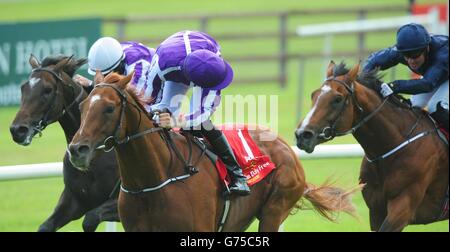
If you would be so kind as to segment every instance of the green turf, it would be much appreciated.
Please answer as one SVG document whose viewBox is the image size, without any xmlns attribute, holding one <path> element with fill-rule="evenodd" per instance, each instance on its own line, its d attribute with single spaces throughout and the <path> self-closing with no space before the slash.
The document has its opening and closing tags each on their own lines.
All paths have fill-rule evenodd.
<svg viewBox="0 0 450 252">
<path fill-rule="evenodd" d="M 170 1 L 155 0 L 149 1 L 140 0 L 124 5 L 123 1 L 110 0 L 94 1 L 81 0 L 77 1 L 42 0 L 28 1 L 0 1 L 0 21 L 21 21 L 85 17 L 92 16 L 112 17 L 153 14 L 214 13 L 245 11 L 265 11 L 333 7 L 349 7 L 394 4 L 406 4 L 406 0 L 356 1 L 338 1 L 332 0 L 310 1 L 287 0 L 269 1 L 249 0 L 205 1 L 177 1 L 177 5 Z M 62 178 L 50 178 L 29 180 L 0 182 L 0 231 L 34 231 L 52 213 L 63 187 Z M 302 115 L 305 115 L 310 105 L 309 93 L 322 83 L 324 71 L 324 64 L 322 60 L 309 60 L 306 65 L 305 76 L 300 76 L 298 71 L 299 63 L 296 59 L 289 63 L 289 76 L 287 88 L 281 89 L 274 83 L 251 85 L 232 85 L 223 92 L 224 95 L 274 95 L 278 97 L 277 119 L 275 128 L 284 139 L 293 144 L 293 132 L 298 122 L 296 112 L 296 102 L 299 98 L 303 107 Z M 8 130 L 18 107 L 0 108 L 0 165 L 10 165 L 61 161 L 66 148 L 64 136 L 58 124 L 50 125 L 44 132 L 43 137 L 34 139 L 32 145 L 27 147 L 20 146 L 13 143 Z M 362 220 L 357 221 L 345 215 L 341 216 L 339 223 L 330 223 L 312 211 L 301 211 L 289 217 L 284 226 L 284 231 L 369 231 L 368 212 L 360 193 L 353 198 Z M 308 182 L 319 184 L 332 174 L 336 174 L 344 187 L 356 184 L 359 172 L 360 159 L 328 159 L 324 160 L 302 160 Z M 269 54 L 277 52 L 278 42 L 270 39 L 264 41 L 220 42 L 225 56 L 241 55 L 249 51 Z M 211 22 L 210 29 L 213 33 L 240 31 L 250 31 L 254 29 L 276 30 L 278 28 L 276 19 L 259 19 L 242 22 L 226 23 L 221 20 Z M 132 25 L 127 32 L 127 36 L 135 37 L 152 36 L 162 31 L 170 35 L 172 29 L 195 29 L 197 23 L 185 23 Z M 276 74 L 278 65 L 270 62 L 242 63 L 233 65 L 237 76 L 258 76 L 266 74 Z M 296 39 L 289 43 L 288 51 L 293 53 L 302 52 L 321 52 L 324 40 L 318 37 L 305 40 Z M 367 37 L 368 48 L 375 49 L 391 45 L 394 40 L 394 33 L 387 34 L 372 34 Z M 293 30 L 300 23 L 329 22 L 333 20 L 348 20 L 346 14 L 327 17 L 292 18 L 289 23 L 289 29 Z M 333 41 L 333 49 L 338 50 L 356 49 L 357 41 L 354 36 L 338 36 Z M 410 226 L 405 231 L 449 231 L 448 220 L 425 226 Z M 81 231 L 81 219 L 64 227 L 61 231 Z M 299 77 L 305 77 L 305 94 L 301 97 L 297 96 Z M 354 139 L 350 136 L 336 139 L 332 143 L 355 143 Z M 103 27 L 104 34 L 114 35 L 115 29 L 110 25 Z M 405 68 L 399 68 L 397 78 L 409 76 Z M 346 62 L 353 64 L 359 59 L 347 58 Z M 272 126 L 274 118 L 261 123 Z M 248 230 L 256 231 L 258 223 L 254 223 Z M 99 230 L 104 230 L 103 224 Z"/>
<path fill-rule="evenodd" d="M 63 186 L 61 178 L 50 178 L 46 179 L 37 179 L 29 180 L 4 182 L 0 183 L 0 195 L 2 199 L 0 203 L 0 231 L 34 231 L 51 214 L 61 192 Z M 302 231 L 319 232 L 325 231 L 332 232 L 336 231 L 351 232 L 365 232 L 369 231 L 368 211 L 362 198 L 361 193 L 356 193 L 353 199 L 354 204 L 360 217 L 360 221 L 346 215 L 339 215 L 337 223 L 333 223 L 320 216 L 312 210 L 305 210 L 299 211 L 295 214 L 288 217 L 284 224 L 284 231 L 291 232 L 298 232 Z M 305 170 L 307 181 L 316 185 L 320 185 L 327 178 L 331 175 L 338 179 L 338 183 L 339 187 L 348 188 L 358 183 L 358 168 L 360 163 L 360 159 L 326 159 L 324 160 L 303 160 L 302 163 Z M 449 232 L 448 220 L 436 223 L 425 225 L 418 225 L 406 227 L 406 231 L 434 232 Z M 61 231 L 81 231 L 81 219 L 71 223 L 64 227 Z M 257 221 L 249 227 L 249 231 L 257 231 Z M 98 230 L 105 230 L 104 223 Z M 117 230 L 123 230 L 118 223 Z"/>
</svg>

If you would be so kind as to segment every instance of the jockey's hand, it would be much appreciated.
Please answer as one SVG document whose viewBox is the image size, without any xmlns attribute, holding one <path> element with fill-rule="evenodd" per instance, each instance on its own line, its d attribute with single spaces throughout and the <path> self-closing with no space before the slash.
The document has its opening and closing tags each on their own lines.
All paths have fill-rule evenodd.
<svg viewBox="0 0 450 252">
<path fill-rule="evenodd" d="M 92 84 L 92 80 L 90 80 L 78 74 L 75 74 L 73 78 L 74 81 L 79 83 L 80 85 L 88 87 L 87 86 L 93 85 Z"/>
<path fill-rule="evenodd" d="M 392 95 L 394 93 L 393 90 L 393 84 L 391 83 L 387 84 L 389 83 L 384 83 L 380 85 L 382 86 L 381 87 L 380 92 L 383 97 L 386 97 Z"/>
<path fill-rule="evenodd" d="M 159 114 L 159 126 L 165 128 L 171 128 L 175 126 L 175 123 L 174 123 L 172 118 L 170 114 L 171 113 L 166 113 L 164 112 Z"/>
</svg>

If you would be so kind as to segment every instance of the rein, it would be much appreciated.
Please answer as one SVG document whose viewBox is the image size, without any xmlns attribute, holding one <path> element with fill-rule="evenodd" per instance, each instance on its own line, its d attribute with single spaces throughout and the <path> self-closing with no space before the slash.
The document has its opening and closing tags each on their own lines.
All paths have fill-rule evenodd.
<svg viewBox="0 0 450 252">
<path fill-rule="evenodd" d="M 344 86 L 349 93 L 351 94 L 346 96 L 342 106 L 335 120 L 331 124 L 331 126 L 326 126 L 319 135 L 319 137 L 325 140 L 329 140 L 334 138 L 337 136 L 344 136 L 349 134 L 353 134 L 355 132 L 368 121 L 379 112 L 386 102 L 387 98 L 386 97 L 383 101 L 375 110 L 365 117 L 349 130 L 342 132 L 336 132 L 336 125 L 338 120 L 341 116 L 346 106 L 349 96 L 353 99 L 355 105 L 360 113 L 363 113 L 364 111 L 360 104 L 358 102 L 355 95 L 354 82 L 352 82 L 350 86 L 346 83 L 335 78 L 329 78 L 324 81 L 335 81 Z"/>
<path fill-rule="evenodd" d="M 117 124 L 113 135 L 107 137 L 104 141 L 104 143 L 96 148 L 98 150 L 102 150 L 105 152 L 109 152 L 119 145 L 127 143 L 130 141 L 151 133 L 159 132 L 166 133 L 164 138 L 163 134 L 160 134 L 168 147 L 171 154 L 171 160 L 170 167 L 172 164 L 172 150 L 174 151 L 179 160 L 183 162 L 186 170 L 186 174 L 170 178 L 158 185 L 153 187 L 150 187 L 134 191 L 133 190 L 129 190 L 120 185 L 121 192 L 122 191 L 129 194 L 137 194 L 155 191 L 160 189 L 169 184 L 178 181 L 186 179 L 199 171 L 195 166 L 201 159 L 205 153 L 205 149 L 201 154 L 196 164 L 192 164 L 192 144 L 187 137 L 187 141 L 189 144 L 189 157 L 187 162 L 174 143 L 169 133 L 163 130 L 165 128 L 157 127 L 151 128 L 137 133 L 130 136 L 125 136 L 123 139 L 119 140 L 119 132 L 122 127 L 122 123 L 125 115 L 125 110 L 128 102 L 126 93 L 115 86 L 110 84 L 98 84 L 93 88 L 108 87 L 113 88 L 117 93 L 121 99 L 121 113 L 119 122 Z M 141 109 L 137 104 L 130 103 L 137 108 L 139 112 L 147 115 L 147 113 Z M 113 141 L 113 145 L 109 148 L 106 147 L 108 141 Z"/>
<path fill-rule="evenodd" d="M 342 107 L 338 115 L 334 121 L 330 126 L 325 127 L 319 135 L 319 137 L 324 139 L 329 140 L 337 136 L 342 136 L 355 133 L 358 129 L 377 114 L 386 103 L 390 96 L 385 97 L 384 99 L 378 107 L 349 130 L 342 132 L 336 132 L 335 128 L 338 120 L 343 112 L 347 102 L 349 95 L 347 95 L 344 102 Z M 414 124 L 407 135 L 409 138 L 391 150 L 373 159 L 369 159 L 366 155 L 367 162 L 373 163 L 386 158 L 392 155 L 409 144 L 423 137 L 428 135 L 437 130 L 434 129 L 422 132 L 410 138 L 410 136 L 420 123 L 421 117 L 418 117 L 418 120 Z M 346 83 L 335 78 L 329 78 L 325 81 L 335 81 L 344 86 L 347 90 L 351 96 L 360 113 L 362 113 L 363 109 L 357 101 L 355 94 L 354 85 L 353 81 L 350 86 Z"/>
<path fill-rule="evenodd" d="M 98 84 L 93 88 L 108 87 L 113 88 L 119 96 L 121 100 L 121 113 L 119 121 L 117 124 L 113 135 L 109 136 L 104 140 L 103 144 L 95 148 L 98 150 L 102 150 L 105 152 L 109 152 L 113 150 L 116 146 L 128 143 L 130 141 L 151 133 L 158 132 L 163 130 L 163 128 L 157 127 L 148 129 L 137 133 L 130 136 L 126 136 L 122 139 L 119 139 L 119 132 L 122 127 L 122 123 L 125 115 L 125 110 L 128 103 L 126 93 L 119 89 L 115 86 L 110 84 Z M 107 148 L 107 144 L 111 140 L 114 142 L 110 148 Z M 142 112 L 139 106 L 133 103 L 130 103 L 135 107 L 141 112 Z"/>
<path fill-rule="evenodd" d="M 49 115 L 52 110 L 50 109 L 46 112 L 36 126 L 33 127 L 34 130 L 38 132 L 40 138 L 42 135 L 42 131 L 50 124 L 56 121 L 60 118 L 67 113 L 71 118 L 73 122 L 77 122 L 77 120 L 73 114 L 70 110 L 74 105 L 80 102 L 83 97 L 84 91 L 82 87 L 80 87 L 80 92 L 68 106 L 65 105 L 65 99 L 63 99 L 63 103 L 64 103 L 62 112 L 53 120 L 48 120 Z M 39 67 L 41 68 L 34 68 L 31 73 L 40 72 L 47 72 L 51 74 L 56 80 L 56 88 L 55 93 L 50 104 L 53 105 L 57 97 L 58 87 L 59 82 L 63 84 L 72 88 L 73 92 L 73 98 L 75 95 L 74 87 L 70 85 L 66 85 L 60 74 L 48 68 Z"/>
</svg>

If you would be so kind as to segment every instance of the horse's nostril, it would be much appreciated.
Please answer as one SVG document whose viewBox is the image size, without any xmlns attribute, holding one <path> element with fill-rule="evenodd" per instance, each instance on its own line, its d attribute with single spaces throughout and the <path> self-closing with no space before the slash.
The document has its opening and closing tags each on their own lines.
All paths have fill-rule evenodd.
<svg viewBox="0 0 450 252">
<path fill-rule="evenodd" d="M 29 130 L 29 128 L 25 126 L 19 126 L 16 131 L 17 133 L 23 135 L 21 134 L 26 134 Z"/>
<path fill-rule="evenodd" d="M 308 140 L 312 138 L 313 138 L 314 135 L 313 132 L 309 131 L 303 131 L 305 132 L 301 133 L 300 137 L 303 139 Z"/>
<path fill-rule="evenodd" d="M 90 148 L 88 147 L 90 146 L 85 145 L 81 145 L 80 147 L 79 145 L 78 152 L 81 154 L 86 154 L 88 153 Z"/>
<path fill-rule="evenodd" d="M 73 145 L 69 145 L 69 150 L 70 154 L 74 157 L 79 158 L 86 155 L 89 151 L 90 150 L 89 146 L 85 145 L 71 144 Z"/>
<path fill-rule="evenodd" d="M 13 136 L 23 136 L 27 134 L 29 130 L 29 127 L 22 125 L 13 125 L 10 127 L 10 131 Z"/>
</svg>

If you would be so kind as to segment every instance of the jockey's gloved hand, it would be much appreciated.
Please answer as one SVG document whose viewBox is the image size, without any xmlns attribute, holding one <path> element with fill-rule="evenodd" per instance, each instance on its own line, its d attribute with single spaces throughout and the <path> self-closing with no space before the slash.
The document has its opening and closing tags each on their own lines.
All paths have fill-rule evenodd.
<svg viewBox="0 0 450 252">
<path fill-rule="evenodd" d="M 159 117 L 160 111 L 153 111 L 153 115 L 152 119 L 154 122 L 154 123 L 159 125 L 160 122 Z"/>
<path fill-rule="evenodd" d="M 161 110 L 157 110 L 153 111 L 154 116 L 152 118 L 154 122 L 155 123 L 161 127 L 169 129 L 175 127 L 176 125 L 175 121 L 172 117 L 172 113 L 167 109 L 163 109 Z"/>
<path fill-rule="evenodd" d="M 392 95 L 394 93 L 393 88 L 394 90 L 393 83 L 384 83 L 380 85 L 382 86 L 381 87 L 380 92 L 383 97 L 386 97 Z"/>
</svg>

